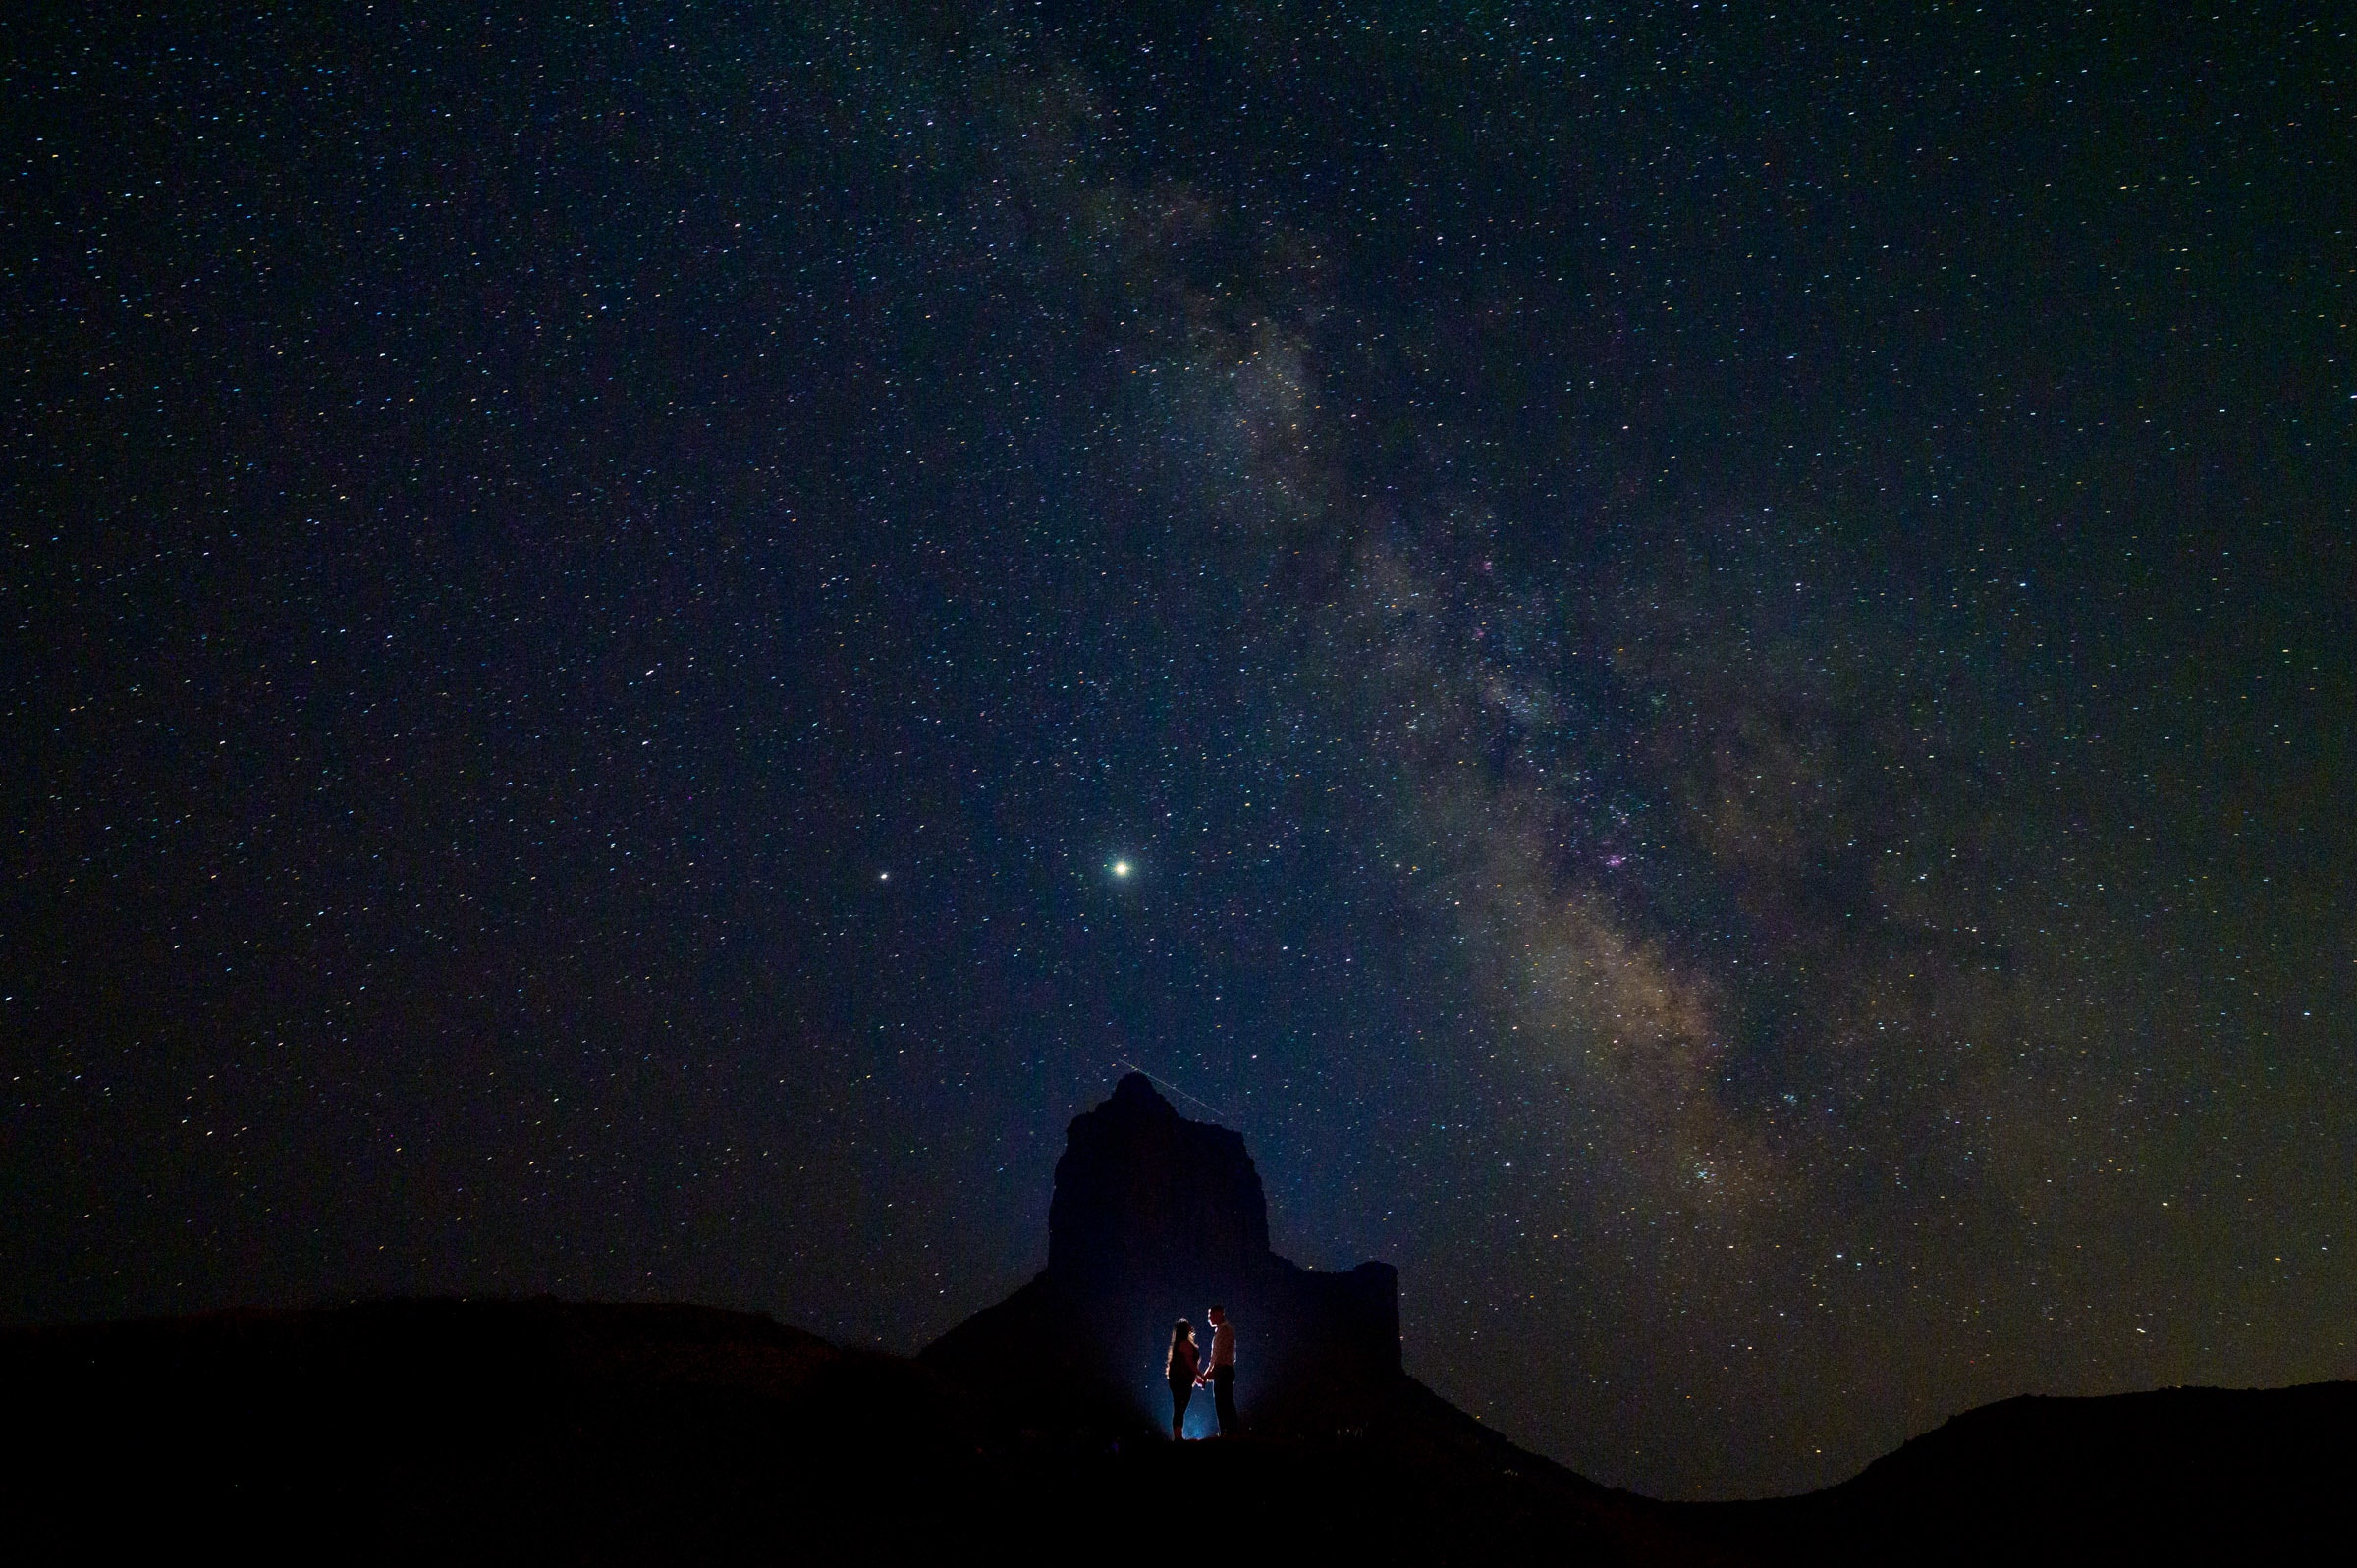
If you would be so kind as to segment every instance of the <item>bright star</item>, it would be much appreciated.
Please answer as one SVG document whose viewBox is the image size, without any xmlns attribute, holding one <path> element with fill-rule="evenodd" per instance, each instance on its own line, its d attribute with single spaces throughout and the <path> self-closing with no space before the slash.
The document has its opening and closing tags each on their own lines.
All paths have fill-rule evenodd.
<svg viewBox="0 0 2357 1568">
<path fill-rule="evenodd" d="M 1125 878 L 1130 874 L 1131 866 L 1126 860 L 1115 860 L 1110 868 L 1114 876 L 1118 878 Z"/>
</svg>

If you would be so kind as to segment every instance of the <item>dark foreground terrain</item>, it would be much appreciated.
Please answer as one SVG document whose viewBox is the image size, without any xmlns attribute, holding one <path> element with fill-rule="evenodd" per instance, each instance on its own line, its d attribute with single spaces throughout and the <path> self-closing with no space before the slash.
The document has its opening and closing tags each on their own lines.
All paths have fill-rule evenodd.
<svg viewBox="0 0 2357 1568">
<path fill-rule="evenodd" d="M 1011 1428 L 969 1394 L 912 1361 L 841 1349 L 762 1318 L 690 1307 L 423 1301 L 0 1333 L 0 1366 L 20 1451 L 0 1485 L 11 1560 L 118 1557 L 131 1548 L 353 1559 L 893 1561 L 937 1553 L 1054 1562 L 1174 1559 L 1727 1563 L 2044 1560 L 2122 1561 L 2193 1551 L 2221 1561 L 2345 1561 L 2352 1537 L 2357 1383 L 2255 1393 L 2184 1390 L 2102 1400 L 2018 1400 L 1973 1412 L 1891 1455 L 1846 1485 L 1803 1499 L 1703 1507 L 1661 1504 L 1598 1487 L 1511 1446 L 1405 1378 L 1383 1412 L 1332 1439 L 1190 1443 Z"/>
<path fill-rule="evenodd" d="M 403 1559 L 891 1561 L 943 1552 L 1053 1562 L 1170 1559 L 1213 1547 L 1212 1498 L 1225 1501 L 1233 1558 L 1344 1550 L 1390 1560 L 1562 1558 L 1652 1562 L 1723 1559 L 1643 1500 L 1607 1491 L 1516 1450 L 1405 1379 L 1389 1419 L 1328 1443 L 1189 1443 L 1005 1428 L 970 1397 L 912 1361 L 842 1349 L 764 1318 L 691 1307 L 427 1301 L 18 1331 L 0 1336 L 0 1369 L 31 1449 L 0 1485 L 13 1539 L 51 1556 L 116 1556 L 127 1548 L 225 1543 L 247 1552 Z"/>
</svg>

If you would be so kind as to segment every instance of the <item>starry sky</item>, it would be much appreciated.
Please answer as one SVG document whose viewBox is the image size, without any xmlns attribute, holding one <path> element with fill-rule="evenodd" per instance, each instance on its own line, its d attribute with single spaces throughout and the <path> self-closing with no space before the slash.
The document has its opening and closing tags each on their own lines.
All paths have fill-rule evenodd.
<svg viewBox="0 0 2357 1568">
<path fill-rule="evenodd" d="M 1036 1271 L 1062 1128 L 1135 1062 L 1245 1135 L 1269 1188 L 1277 1248 L 1308 1266 L 1398 1265 L 1409 1370 L 1508 1434 L 1603 1481 L 1687 1497 L 1823 1486 L 1957 1410 L 2002 1396 L 2357 1376 L 2357 248 L 2350 24 L 2328 7 L 1252 4 L 398 7 L 60 8 L 10 32 L 0 405 L 0 1320 L 27 1322 L 428 1291 L 700 1299 L 907 1352 Z"/>
</svg>

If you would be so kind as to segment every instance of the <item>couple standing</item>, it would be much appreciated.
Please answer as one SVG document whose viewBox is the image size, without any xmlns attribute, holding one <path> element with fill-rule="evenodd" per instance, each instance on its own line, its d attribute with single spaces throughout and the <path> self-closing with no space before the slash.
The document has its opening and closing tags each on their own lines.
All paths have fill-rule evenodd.
<svg viewBox="0 0 2357 1568">
<path fill-rule="evenodd" d="M 1219 1435 L 1228 1436 L 1241 1432 L 1233 1401 L 1235 1367 L 1235 1335 L 1223 1305 L 1209 1307 L 1212 1340 L 1208 1367 L 1199 1367 L 1200 1354 L 1190 1322 L 1180 1319 L 1175 1325 L 1166 1363 L 1166 1377 L 1173 1399 L 1172 1439 L 1181 1441 L 1184 1418 L 1193 1390 L 1208 1381 L 1214 1387 Z"/>
</svg>

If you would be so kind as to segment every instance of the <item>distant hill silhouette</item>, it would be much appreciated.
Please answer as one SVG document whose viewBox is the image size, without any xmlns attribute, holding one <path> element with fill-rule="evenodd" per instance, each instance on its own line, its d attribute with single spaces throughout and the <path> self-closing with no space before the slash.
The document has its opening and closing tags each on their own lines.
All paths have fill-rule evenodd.
<svg viewBox="0 0 2357 1568">
<path fill-rule="evenodd" d="M 0 1335 L 0 1379 L 23 1449 L 0 1473 L 0 1533 L 76 1557 L 206 1540 L 340 1559 L 405 1556 L 624 1557 L 642 1547 L 692 1556 L 765 1539 L 931 1544 L 923 1522 L 900 1510 L 857 1521 L 830 1497 L 866 1494 L 882 1477 L 954 1478 L 970 1468 L 970 1427 L 956 1394 L 909 1361 L 844 1349 L 763 1318 L 694 1307 L 429 1300 L 25 1330 Z"/>
<path fill-rule="evenodd" d="M 2263 1391 L 2181 1389 L 2102 1399 L 2016 1399 L 1962 1415 L 1828 1491 L 1759 1503 L 1679 1506 L 1612 1490 L 1514 1446 L 1400 1371 L 1395 1274 L 1380 1263 L 1334 1274 L 1301 1270 L 1269 1252 L 1265 1196 L 1240 1137 L 1179 1117 L 1140 1077 L 1074 1121 L 1057 1174 L 1047 1270 L 912 1359 L 841 1348 L 763 1317 L 688 1306 L 411 1300 L 0 1332 L 0 1377 L 16 1440 L 0 1473 L 0 1537 L 12 1562 L 117 1557 L 136 1551 L 351 1561 L 623 1561 L 1001 1559 L 1756 1564 L 2036 1561 L 2347 1561 L 2357 1383 Z M 1160 1434 L 1159 1361 L 1171 1316 L 1221 1295 L 1236 1310 L 1249 1437 L 1175 1446 Z"/>
<path fill-rule="evenodd" d="M 2019 1397 L 1966 1412 L 1884 1457 L 1844 1484 L 1803 1497 L 1696 1509 L 1716 1538 L 1781 1562 L 1881 1562 L 1966 1563 L 2040 1561 L 2347 1562 L 2357 1557 L 2357 1383 L 2342 1380 L 2268 1391 L 2190 1387 L 2088 1398 Z"/>
</svg>

